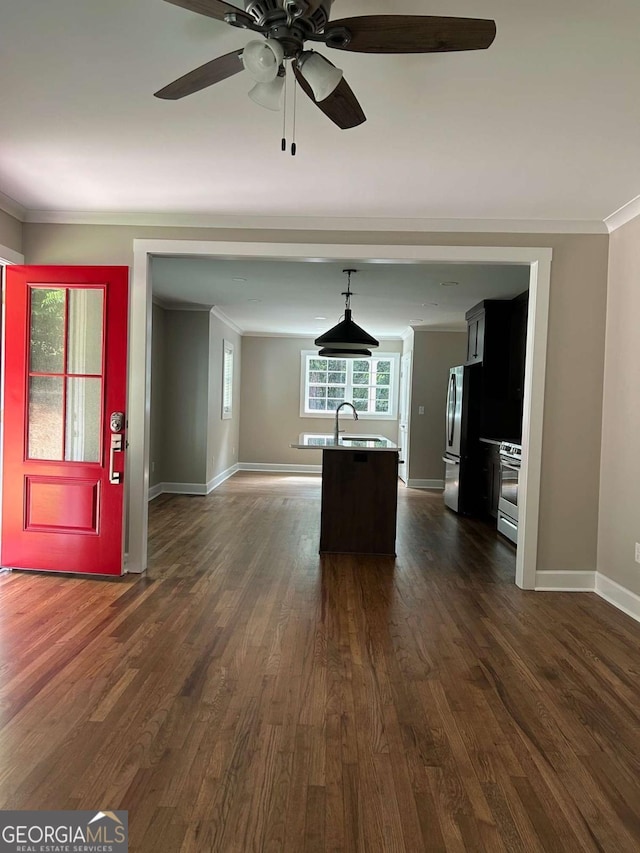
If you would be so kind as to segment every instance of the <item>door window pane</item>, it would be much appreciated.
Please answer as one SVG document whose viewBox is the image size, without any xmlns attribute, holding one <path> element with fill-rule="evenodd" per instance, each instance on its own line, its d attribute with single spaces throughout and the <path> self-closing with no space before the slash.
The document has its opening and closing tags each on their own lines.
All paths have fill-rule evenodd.
<svg viewBox="0 0 640 853">
<path fill-rule="evenodd" d="M 66 433 L 65 450 L 65 461 L 90 462 L 100 462 L 101 398 L 101 390 L 102 382 L 100 378 L 86 378 L 75 377 L 67 379 Z"/>
<path fill-rule="evenodd" d="M 101 374 L 102 370 L 103 303 L 103 289 L 69 288 L 69 316 L 67 350 L 67 372 L 74 374 Z"/>
<path fill-rule="evenodd" d="M 28 428 L 28 456 L 33 459 L 62 460 L 63 448 L 63 379 L 59 377 L 42 377 L 36 376 L 29 379 Z"/>
<path fill-rule="evenodd" d="M 31 287 L 30 343 L 30 371 L 40 373 L 62 373 L 64 368 L 65 294 L 65 288 L 47 288 Z"/>
</svg>

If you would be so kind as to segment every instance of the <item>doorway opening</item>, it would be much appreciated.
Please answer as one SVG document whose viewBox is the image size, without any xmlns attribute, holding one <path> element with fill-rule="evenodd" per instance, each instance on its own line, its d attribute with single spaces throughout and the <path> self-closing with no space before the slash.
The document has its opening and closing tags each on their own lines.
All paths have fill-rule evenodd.
<svg viewBox="0 0 640 853">
<path fill-rule="evenodd" d="M 137 366 L 130 376 L 129 399 L 129 428 L 131 452 L 129 462 L 129 530 L 128 571 L 144 572 L 147 562 L 147 504 L 149 485 L 149 415 L 151 356 L 150 320 L 152 303 L 150 258 L 156 256 L 207 256 L 230 259 L 251 258 L 287 261 L 336 261 L 357 259 L 358 263 L 422 264 L 426 263 L 519 264 L 529 267 L 530 309 L 528 323 L 522 445 L 524 461 L 520 484 L 523 520 L 516 563 L 516 583 L 523 588 L 535 588 L 541 459 L 551 254 L 550 248 L 445 246 L 390 246 L 322 244 L 233 243 L 167 240 L 135 240 L 131 298 L 130 364 Z"/>
</svg>

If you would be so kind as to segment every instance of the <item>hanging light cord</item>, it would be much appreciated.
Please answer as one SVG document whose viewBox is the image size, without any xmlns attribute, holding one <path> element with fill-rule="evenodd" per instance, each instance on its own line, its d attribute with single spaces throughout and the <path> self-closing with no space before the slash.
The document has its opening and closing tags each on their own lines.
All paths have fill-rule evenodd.
<svg viewBox="0 0 640 853">
<path fill-rule="evenodd" d="M 347 270 L 342 270 L 347 274 L 348 278 L 347 291 L 342 293 L 345 297 L 345 311 L 350 309 L 350 299 L 352 295 L 350 288 L 351 282 L 351 274 L 357 271 L 349 269 Z"/>
</svg>

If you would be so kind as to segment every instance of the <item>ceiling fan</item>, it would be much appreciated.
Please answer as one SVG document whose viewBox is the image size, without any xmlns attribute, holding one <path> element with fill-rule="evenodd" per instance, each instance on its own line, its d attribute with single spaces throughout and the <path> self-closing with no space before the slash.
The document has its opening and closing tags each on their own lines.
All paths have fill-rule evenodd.
<svg viewBox="0 0 640 853">
<path fill-rule="evenodd" d="M 302 89 L 327 117 L 342 129 L 356 127 L 367 119 L 356 97 L 339 69 L 322 55 L 305 48 L 305 41 L 319 43 L 333 49 L 367 53 L 395 54 L 402 53 L 425 53 L 485 49 L 491 45 L 497 33 L 494 20 L 407 15 L 369 15 L 329 20 L 333 0 L 244 0 L 243 10 L 222 0 L 165 0 L 172 4 L 262 35 L 266 41 L 255 40 L 242 48 L 215 59 L 186 74 L 155 93 L 158 98 L 176 100 L 208 87 L 246 69 L 257 83 L 249 94 L 255 101 L 271 109 L 279 109 L 282 102 L 286 61 L 290 61 L 296 79 Z"/>
</svg>

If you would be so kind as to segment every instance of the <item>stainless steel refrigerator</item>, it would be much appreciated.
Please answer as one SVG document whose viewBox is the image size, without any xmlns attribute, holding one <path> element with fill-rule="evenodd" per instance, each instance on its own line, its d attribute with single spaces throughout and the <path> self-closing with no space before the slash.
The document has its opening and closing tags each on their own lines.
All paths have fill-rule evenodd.
<svg viewBox="0 0 640 853">
<path fill-rule="evenodd" d="M 458 366 L 450 369 L 446 409 L 446 431 L 445 452 L 443 458 L 445 465 L 445 485 L 444 496 L 445 504 L 453 510 L 462 513 L 469 511 L 473 491 L 472 480 L 473 474 L 469 458 L 469 450 L 473 441 L 477 438 L 477 417 L 481 375 L 478 371 L 479 365 L 474 366 Z"/>
</svg>

